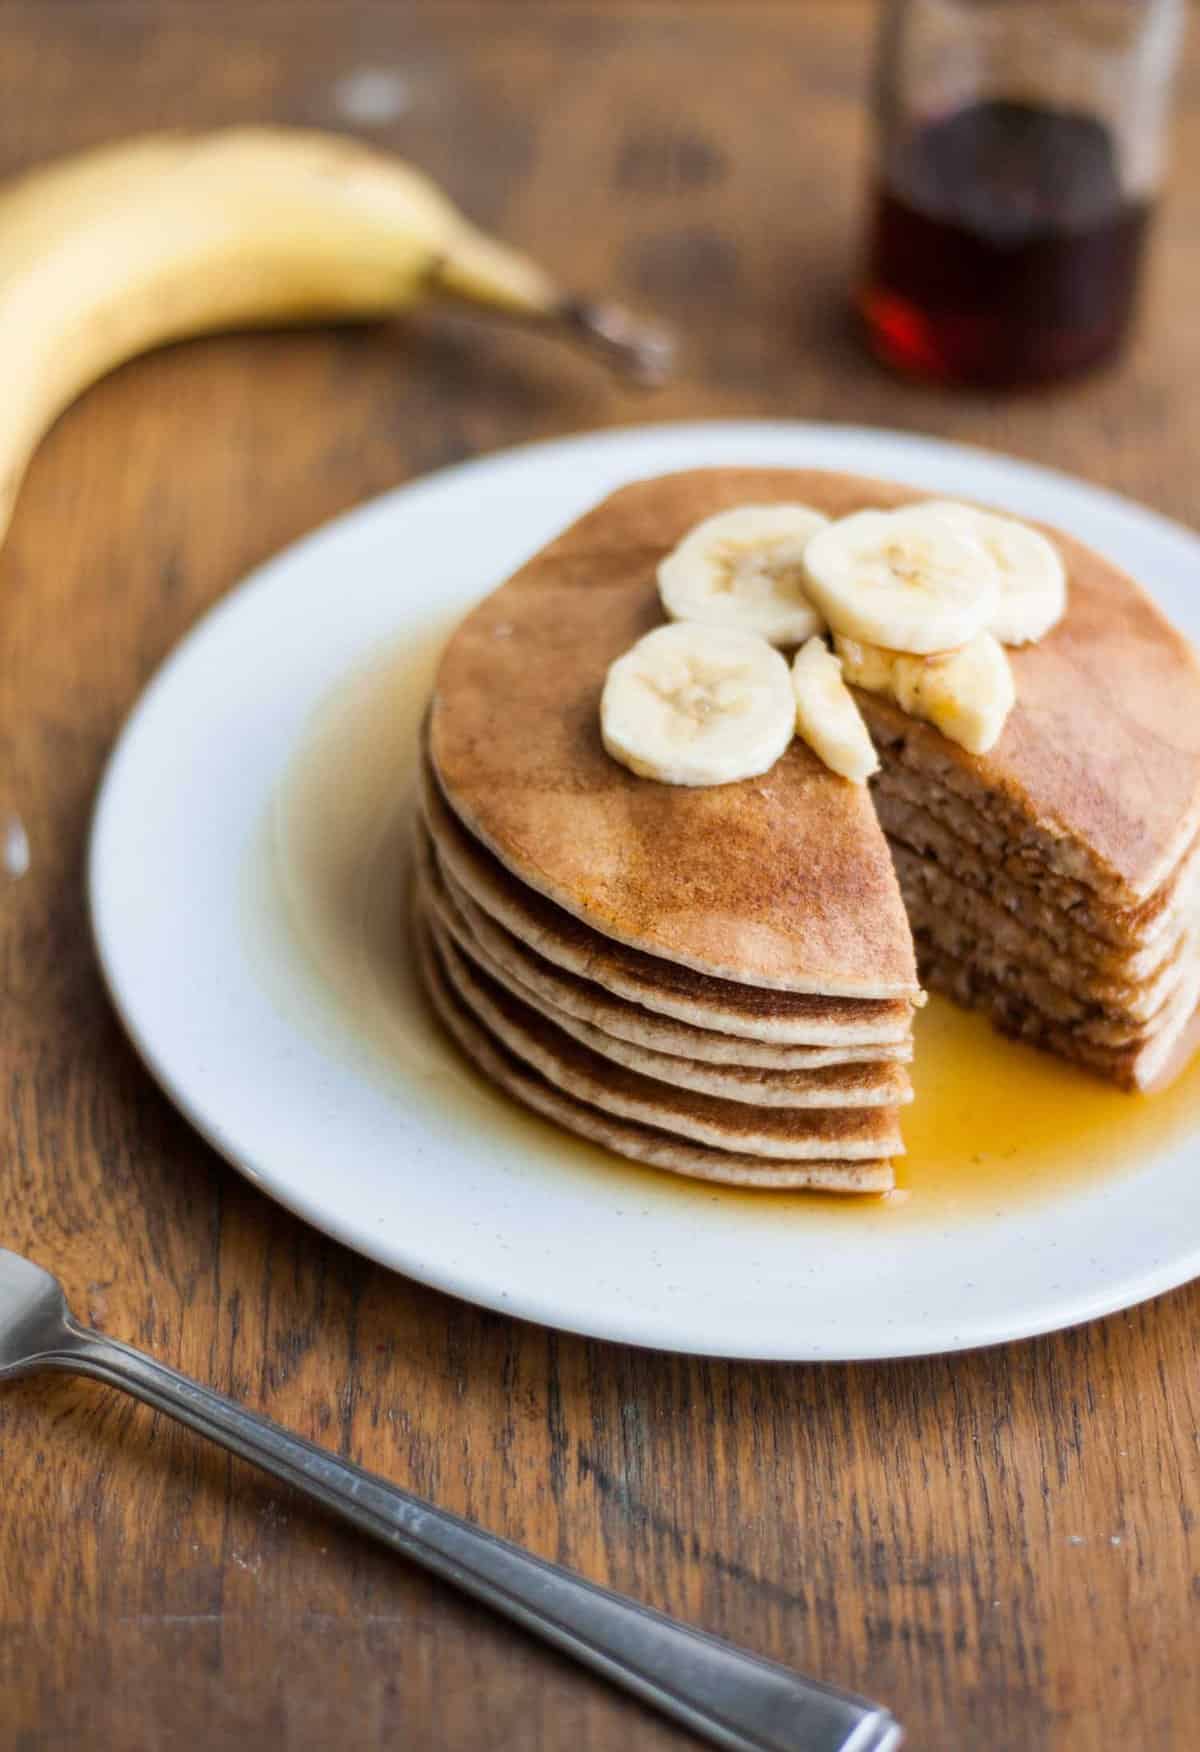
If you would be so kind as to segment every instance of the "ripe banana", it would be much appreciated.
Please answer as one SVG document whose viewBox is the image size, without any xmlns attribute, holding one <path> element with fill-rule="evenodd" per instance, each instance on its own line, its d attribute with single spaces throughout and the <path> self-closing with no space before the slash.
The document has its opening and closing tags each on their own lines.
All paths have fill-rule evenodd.
<svg viewBox="0 0 1200 1752">
<path fill-rule="evenodd" d="M 158 345 L 200 333 L 241 327 L 387 317 L 425 298 L 454 296 L 544 324 L 597 347 L 613 364 L 650 381 L 666 369 L 669 351 L 665 336 L 636 326 L 621 310 L 566 297 L 535 263 L 474 228 L 426 177 L 404 163 L 345 137 L 260 126 L 196 136 L 152 135 L 67 158 L 31 172 L 0 192 L 0 343 L 4 350 L 4 394 L 0 425 L 0 539 L 28 461 L 43 432 L 83 389 L 121 362 Z"/>
<path fill-rule="evenodd" d="M 889 511 L 865 510 L 831 523 L 811 537 L 803 553 L 810 595 L 834 632 L 891 649 L 921 655 L 963 646 L 991 625 L 999 605 L 1000 587 L 996 564 L 983 546 L 924 504 Z"/>
<path fill-rule="evenodd" d="M 658 567 L 659 592 L 666 612 L 675 620 L 738 627 L 757 633 L 775 645 L 798 645 L 818 631 L 823 622 L 806 595 L 803 556 L 808 539 L 829 520 L 814 509 L 798 505 L 745 505 L 718 513 L 695 525 Z"/>
<path fill-rule="evenodd" d="M 932 501 L 927 507 L 985 548 L 998 570 L 1000 590 L 999 602 L 989 629 L 1003 644 L 1018 645 L 1039 640 L 1061 619 L 1066 607 L 1066 574 L 1061 555 L 1051 542 L 1038 531 L 1020 521 L 953 501 Z"/>
<path fill-rule="evenodd" d="M 991 633 L 984 632 L 960 648 L 923 657 L 873 647 L 840 635 L 834 640 L 846 680 L 866 691 L 889 695 L 903 711 L 934 724 L 946 737 L 974 753 L 984 753 L 998 741 L 1016 697 L 1012 670 L 1003 647 Z"/>
<path fill-rule="evenodd" d="M 601 727 L 604 746 L 612 756 L 637 774 L 672 784 L 699 786 L 727 783 L 766 772 L 785 751 L 794 734 L 796 711 L 788 667 L 782 656 L 755 633 L 679 621 L 652 630 L 610 666 L 601 698 Z"/>
<path fill-rule="evenodd" d="M 843 679 L 841 664 L 819 637 L 812 637 L 796 655 L 791 671 L 796 704 L 796 731 L 826 765 L 844 777 L 862 785 L 881 766 L 860 710 Z"/>
</svg>

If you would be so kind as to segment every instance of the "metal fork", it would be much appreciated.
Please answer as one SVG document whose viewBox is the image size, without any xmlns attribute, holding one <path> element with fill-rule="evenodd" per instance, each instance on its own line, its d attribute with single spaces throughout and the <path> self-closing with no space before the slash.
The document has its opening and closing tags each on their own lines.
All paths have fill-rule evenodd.
<svg viewBox="0 0 1200 1752">
<path fill-rule="evenodd" d="M 57 1278 L 21 1256 L 0 1248 L 0 1382 L 46 1368 L 90 1376 L 135 1396 L 274 1475 L 712 1742 L 739 1752 L 895 1752 L 902 1730 L 885 1709 L 750 1654 L 586 1581 L 419 1499 L 257 1415 L 136 1350 L 75 1322 Z"/>
</svg>

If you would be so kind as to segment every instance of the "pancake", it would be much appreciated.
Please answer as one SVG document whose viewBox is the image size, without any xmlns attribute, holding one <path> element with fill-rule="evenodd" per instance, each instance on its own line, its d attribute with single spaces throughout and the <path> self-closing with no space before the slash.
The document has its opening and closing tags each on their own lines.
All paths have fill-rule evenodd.
<svg viewBox="0 0 1200 1752">
<path fill-rule="evenodd" d="M 765 1190 L 805 1189 L 857 1195 L 888 1192 L 896 1183 L 890 1161 L 848 1161 L 812 1160 L 788 1163 L 761 1159 L 683 1142 L 647 1126 L 607 1116 L 553 1087 L 486 1033 L 459 1001 L 445 977 L 427 932 L 417 923 L 417 949 L 423 980 L 437 1015 L 459 1047 L 493 1084 L 527 1107 L 580 1137 L 643 1164 L 692 1179 Z"/>
<path fill-rule="evenodd" d="M 784 1069 L 712 1063 L 663 1053 L 624 1040 L 545 1002 L 496 971 L 488 956 L 470 936 L 449 922 L 428 888 L 423 888 L 422 901 L 444 960 L 448 959 L 447 942 L 477 969 L 590 1051 L 648 1077 L 701 1093 L 763 1106 L 823 1108 L 827 1107 L 898 1106 L 912 1101 L 911 1084 L 903 1065 L 892 1063 L 861 1063 Z"/>
<path fill-rule="evenodd" d="M 1069 953 L 1061 954 L 1046 933 L 1024 927 L 1018 918 L 899 844 L 893 854 L 911 925 L 935 936 L 954 955 L 980 953 L 1013 968 L 1036 1002 L 1064 1017 L 1104 1012 L 1118 1019 L 1143 1023 L 1155 1016 L 1174 992 L 1192 951 L 1193 926 L 1189 919 L 1168 946 L 1169 955 L 1148 978 L 1128 982 L 1107 977 Z"/>
<path fill-rule="evenodd" d="M 473 902 L 440 865 L 423 825 L 418 831 L 418 864 L 428 885 L 432 909 L 463 950 L 516 995 L 555 1014 L 564 1014 L 620 1040 L 661 1054 L 703 1061 L 714 1065 L 753 1066 L 776 1070 L 814 1068 L 838 1064 L 890 1062 L 907 1063 L 912 1057 L 911 1038 L 866 1044 L 782 1045 L 725 1034 L 662 1016 L 608 992 L 593 980 L 579 977 L 533 953 Z"/>
<path fill-rule="evenodd" d="M 926 799 L 940 789 L 976 806 L 980 815 L 1019 842 L 1046 870 L 1077 881 L 1115 908 L 1135 908 L 1155 893 L 1170 876 L 1200 828 L 1200 666 L 1192 649 L 1131 579 L 1078 542 L 1057 531 L 1049 531 L 1068 568 L 1068 614 L 1042 641 L 1009 651 L 1017 700 L 998 743 L 987 754 L 973 755 L 884 699 L 859 694 L 874 735 L 890 749 L 889 767 L 914 771 Z"/>
<path fill-rule="evenodd" d="M 485 939 L 500 932 L 500 926 L 489 932 L 487 918 L 475 909 L 471 924 L 432 866 L 425 875 L 430 911 L 463 952 L 502 985 L 580 1039 L 621 1062 L 632 1063 L 625 1050 L 640 1052 L 661 1065 L 657 1074 L 672 1075 L 681 1067 L 692 1067 L 692 1074 L 732 1072 L 739 1078 L 756 1069 L 774 1077 L 793 1072 L 811 1072 L 839 1066 L 871 1070 L 898 1069 L 911 1058 L 911 1045 L 836 1048 L 778 1047 L 721 1036 L 656 1017 L 594 988 L 595 998 L 586 991 L 589 982 L 575 980 L 544 964 L 554 978 L 519 977 L 490 951 Z M 888 1086 L 904 1089 L 907 1085 L 906 1075 Z M 555 1000 L 560 989 L 568 1000 L 565 1006 Z"/>
<path fill-rule="evenodd" d="M 1066 892 L 1008 872 L 1003 859 L 991 858 L 959 838 L 918 803 L 896 796 L 882 780 L 872 791 L 877 810 L 894 855 L 898 846 L 953 874 L 954 878 L 1063 944 L 1070 953 L 1085 963 L 1116 970 L 1132 979 L 1151 976 L 1172 953 L 1182 913 L 1194 902 L 1200 878 L 1200 856 L 1191 848 L 1179 876 L 1134 915 L 1111 911 L 1077 889 Z"/>
<path fill-rule="evenodd" d="M 890 832 L 885 809 L 914 812 L 956 843 L 967 865 L 983 865 L 986 883 L 993 871 L 1083 921 L 1118 946 L 1146 945 L 1166 927 L 1186 888 L 1194 888 L 1200 861 L 1200 843 L 1193 839 L 1152 894 L 1130 906 L 1107 899 L 1068 871 L 1076 861 L 1065 847 L 1048 860 L 1043 848 L 1008 823 L 988 819 L 988 795 L 983 791 L 972 801 L 941 786 L 933 775 L 923 778 L 919 770 L 902 764 L 904 745 L 896 740 L 895 719 L 880 719 L 875 700 L 859 692 L 859 703 L 871 729 L 884 767 L 872 787 L 882 825 Z"/>
<path fill-rule="evenodd" d="M 1156 998 L 1155 1009 L 1144 1018 L 1135 1011 L 1104 1007 L 1056 986 L 1015 962 L 988 940 L 921 899 L 915 899 L 909 911 L 915 937 L 925 949 L 931 948 L 958 961 L 970 960 L 1018 1000 L 1034 1009 L 1054 1026 L 1073 1030 L 1081 1039 L 1112 1046 L 1133 1045 L 1154 1035 L 1174 1009 L 1179 990 L 1190 980 L 1194 964 L 1194 947 L 1183 956 L 1166 993 Z"/>
<path fill-rule="evenodd" d="M 829 1108 L 838 1107 L 895 1107 L 912 1101 L 911 1082 L 903 1066 L 895 1063 L 854 1063 L 783 1071 L 751 1066 L 723 1066 L 659 1053 L 629 1043 L 545 1004 L 533 1005 L 548 1020 L 590 1050 L 648 1077 L 677 1084 L 681 1088 L 764 1106 Z"/>
<path fill-rule="evenodd" d="M 1058 1025 L 1009 990 L 976 961 L 959 961 L 926 942 L 918 931 L 915 938 L 922 977 L 930 987 L 944 993 L 963 1006 L 985 1012 L 998 1031 L 1044 1049 L 1128 1090 L 1144 1090 L 1154 1085 L 1175 1052 L 1176 1044 L 1190 1023 L 1200 1000 L 1200 969 L 1193 968 L 1155 1033 L 1118 1046 L 1090 1040 L 1079 1027 Z"/>
<path fill-rule="evenodd" d="M 794 1161 L 812 1158 L 836 1160 L 875 1159 L 903 1152 L 895 1108 L 782 1109 L 709 1096 L 640 1074 L 591 1052 L 493 980 L 458 951 L 447 934 L 431 928 L 441 972 L 461 1002 L 488 1034 L 559 1090 L 608 1115 L 645 1124 L 684 1139 L 739 1154 Z"/>
<path fill-rule="evenodd" d="M 435 775 L 426 763 L 422 775 L 422 808 L 444 875 L 463 889 L 474 903 L 544 959 L 654 1012 L 724 1033 L 784 1044 L 817 1044 L 906 1038 L 911 1025 L 911 1004 L 901 1000 L 870 1001 L 770 990 L 703 975 L 604 936 L 520 882 L 469 833 L 447 804 Z"/>
</svg>

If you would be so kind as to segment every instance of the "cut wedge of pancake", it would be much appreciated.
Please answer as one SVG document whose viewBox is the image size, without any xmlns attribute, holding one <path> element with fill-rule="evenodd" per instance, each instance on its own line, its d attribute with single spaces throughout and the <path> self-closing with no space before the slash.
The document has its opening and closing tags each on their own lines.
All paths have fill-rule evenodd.
<svg viewBox="0 0 1200 1752">
<path fill-rule="evenodd" d="M 446 935 L 433 932 L 441 969 L 463 1004 L 490 1035 L 558 1089 L 609 1115 L 642 1123 L 691 1141 L 739 1154 L 785 1160 L 822 1159 L 872 1159 L 899 1154 L 903 1148 L 894 1108 L 785 1109 L 717 1098 L 639 1074 L 591 1052 L 469 962 Z"/>
<path fill-rule="evenodd" d="M 718 979 L 641 951 L 603 935 L 520 882 L 470 834 L 450 808 L 427 762 L 422 773 L 422 803 L 425 821 L 445 875 L 464 890 L 474 903 L 542 958 L 654 1012 L 718 1032 L 783 1044 L 865 1043 L 907 1039 L 911 1026 L 911 1004 L 906 1000 L 861 1000 L 760 988 L 741 981 Z"/>
<path fill-rule="evenodd" d="M 636 1122 L 607 1115 L 555 1088 L 484 1030 L 458 998 L 445 975 L 426 929 L 417 921 L 417 948 L 425 985 L 440 1020 L 462 1050 L 493 1084 L 532 1110 L 581 1137 L 635 1161 L 689 1178 L 767 1191 L 803 1189 L 856 1195 L 885 1193 L 895 1186 L 894 1172 L 890 1160 L 839 1161 L 835 1160 L 772 1161 L 690 1143 Z"/>
</svg>

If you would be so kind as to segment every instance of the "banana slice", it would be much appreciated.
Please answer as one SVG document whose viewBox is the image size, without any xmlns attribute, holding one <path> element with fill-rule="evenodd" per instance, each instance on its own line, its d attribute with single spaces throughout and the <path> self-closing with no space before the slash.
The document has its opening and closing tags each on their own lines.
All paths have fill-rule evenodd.
<svg viewBox="0 0 1200 1752">
<path fill-rule="evenodd" d="M 925 504 L 888 511 L 865 510 L 830 524 L 811 539 L 804 552 L 810 594 L 835 632 L 898 651 L 924 655 L 964 645 L 991 625 L 1000 599 L 999 573 L 990 555 L 975 541 Z"/>
<path fill-rule="evenodd" d="M 1066 607 L 1067 574 L 1058 550 L 1043 534 L 1020 521 L 953 501 L 933 501 L 926 507 L 987 549 L 999 573 L 1000 599 L 989 629 L 1004 644 L 1019 645 L 1042 638 L 1061 619 Z"/>
<path fill-rule="evenodd" d="M 983 633 L 959 649 L 922 657 L 874 648 L 840 635 L 834 640 L 846 679 L 865 690 L 889 695 L 905 712 L 934 724 L 946 737 L 974 753 L 984 753 L 998 741 L 1016 697 L 1011 667 L 1003 647 L 991 633 Z"/>
<path fill-rule="evenodd" d="M 797 645 L 820 630 L 823 622 L 807 596 L 803 557 L 808 540 L 829 522 L 821 513 L 801 505 L 745 505 L 713 515 L 695 526 L 657 569 L 660 594 L 666 613 L 674 620 L 735 627 L 754 632 L 776 645 Z"/>
<path fill-rule="evenodd" d="M 879 762 L 865 722 L 843 678 L 841 664 L 819 637 L 812 637 L 797 654 L 792 665 L 792 682 L 796 703 L 796 728 L 800 736 L 829 768 L 848 779 L 863 785 L 871 774 L 879 770 Z"/>
<path fill-rule="evenodd" d="M 699 786 L 727 783 L 764 773 L 786 749 L 794 735 L 796 710 L 787 662 L 758 635 L 731 628 L 681 623 L 655 628 L 609 667 L 601 699 L 601 734 L 608 753 L 637 774 L 672 784 Z"/>
</svg>

